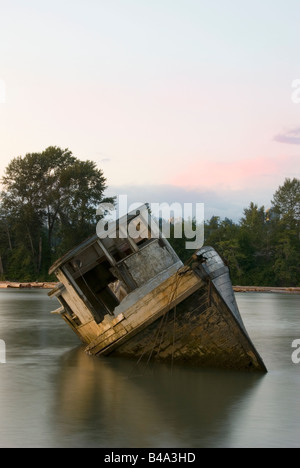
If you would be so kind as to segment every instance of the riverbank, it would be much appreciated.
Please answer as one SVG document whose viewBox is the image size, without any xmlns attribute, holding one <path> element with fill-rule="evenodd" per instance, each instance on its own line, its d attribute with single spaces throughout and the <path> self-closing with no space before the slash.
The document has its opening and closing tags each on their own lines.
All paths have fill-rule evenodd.
<svg viewBox="0 0 300 468">
<path fill-rule="evenodd" d="M 233 286 L 234 292 L 254 292 L 275 293 L 300 294 L 300 287 L 271 287 L 249 286 Z M 0 289 L 12 288 L 17 289 L 23 289 L 27 288 L 29 289 L 33 288 L 38 289 L 52 289 L 56 287 L 58 283 L 56 282 L 10 282 L 2 281 L 0 284 Z"/>
<path fill-rule="evenodd" d="M 300 294 L 300 287 L 269 287 L 249 286 L 233 286 L 234 292 L 256 292 L 273 293 L 277 293 L 296 294 Z"/>
<path fill-rule="evenodd" d="M 4 281 L 0 282 L 0 289 L 5 289 L 9 288 L 18 289 L 33 289 L 31 288 L 40 289 L 53 289 L 57 284 L 57 282 L 25 282 L 27 283 L 19 282 L 11 282 Z"/>
</svg>

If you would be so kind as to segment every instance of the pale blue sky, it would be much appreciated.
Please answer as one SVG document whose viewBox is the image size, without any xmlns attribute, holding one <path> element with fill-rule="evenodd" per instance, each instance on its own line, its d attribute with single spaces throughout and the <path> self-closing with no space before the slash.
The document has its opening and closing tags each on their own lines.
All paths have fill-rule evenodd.
<svg viewBox="0 0 300 468">
<path fill-rule="evenodd" d="M 117 193 L 131 192 L 142 201 L 185 201 L 206 202 L 208 216 L 213 213 L 236 218 L 242 215 L 242 209 L 251 201 L 268 205 L 273 193 L 286 177 L 299 177 L 299 140 L 286 137 L 300 128 L 300 106 L 291 101 L 291 82 L 300 77 L 299 44 L 300 1 L 291 0 L 264 1 L 220 0 L 170 0 L 138 1 L 128 0 L 6 1 L 0 0 L 0 78 L 6 84 L 6 102 L 0 105 L 0 175 L 11 158 L 54 145 L 70 148 L 78 158 L 95 160 L 103 170 L 111 191 Z"/>
</svg>

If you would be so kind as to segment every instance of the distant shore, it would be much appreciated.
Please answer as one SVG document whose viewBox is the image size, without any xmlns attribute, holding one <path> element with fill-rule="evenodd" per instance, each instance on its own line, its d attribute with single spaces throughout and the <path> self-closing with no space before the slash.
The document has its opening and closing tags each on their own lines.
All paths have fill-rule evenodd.
<svg viewBox="0 0 300 468">
<path fill-rule="evenodd" d="M 277 293 L 296 294 L 300 294 L 300 287 L 271 287 L 249 286 L 233 286 L 234 292 L 254 292 Z M 58 283 L 56 282 L 16 282 L 0 281 L 0 289 L 5 289 L 9 288 L 16 289 L 52 289 L 56 287 Z"/>
<path fill-rule="evenodd" d="M 15 282 L 1 281 L 0 284 L 0 289 L 5 289 L 9 288 L 16 289 L 52 289 L 59 283 L 55 282 Z"/>
<path fill-rule="evenodd" d="M 256 292 L 275 293 L 279 293 L 296 294 L 300 294 L 300 287 L 270 287 L 250 286 L 233 286 L 234 293 L 235 292 Z"/>
</svg>

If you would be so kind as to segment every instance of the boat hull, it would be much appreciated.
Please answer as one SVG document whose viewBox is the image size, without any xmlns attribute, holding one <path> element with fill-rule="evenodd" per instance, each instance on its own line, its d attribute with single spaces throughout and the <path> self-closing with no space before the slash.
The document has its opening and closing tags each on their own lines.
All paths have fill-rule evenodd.
<svg viewBox="0 0 300 468">
<path fill-rule="evenodd" d="M 214 367 L 252 371 L 267 371 L 264 364 L 249 338 L 221 297 L 215 287 L 211 285 L 210 287 L 201 288 L 171 310 L 167 311 L 159 318 L 139 332 L 129 338 L 125 343 L 113 345 L 95 354 L 102 355 L 111 355 L 128 357 L 144 362 L 158 361 L 163 362 L 191 364 L 195 366 L 208 367 Z"/>
<path fill-rule="evenodd" d="M 206 246 L 196 251 L 185 266 L 166 239 L 158 233 L 157 237 L 150 236 L 148 215 L 132 213 L 124 220 L 125 224 L 119 220 L 119 236 L 107 237 L 106 231 L 100 236 L 94 236 L 67 253 L 52 266 L 49 273 L 55 273 L 60 282 L 49 295 L 58 299 L 61 307 L 53 312 L 61 316 L 85 344 L 87 355 L 114 355 L 130 357 L 140 361 L 164 361 L 174 363 L 187 363 L 195 366 L 223 368 L 266 372 L 266 368 L 248 335 L 238 308 L 232 286 L 228 265 L 212 247 Z M 134 222 L 139 228 L 137 237 L 131 238 L 127 228 Z"/>
</svg>

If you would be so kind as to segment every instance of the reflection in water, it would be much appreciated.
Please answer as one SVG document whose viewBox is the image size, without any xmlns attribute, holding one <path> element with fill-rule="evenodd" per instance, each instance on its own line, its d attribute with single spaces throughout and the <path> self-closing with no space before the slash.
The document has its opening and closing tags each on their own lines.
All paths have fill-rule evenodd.
<svg viewBox="0 0 300 468">
<path fill-rule="evenodd" d="M 56 401 L 54 414 L 60 414 L 60 424 L 67 428 L 70 436 L 79 432 L 85 435 L 84 445 L 128 446 L 143 447 L 209 446 L 217 439 L 221 438 L 224 444 L 229 433 L 235 405 L 239 404 L 253 392 L 256 386 L 263 378 L 260 373 L 254 374 L 193 369 L 175 367 L 171 373 L 171 368 L 157 363 L 152 369 L 144 367 L 138 368 L 132 361 L 116 358 L 100 358 L 87 356 L 79 349 L 63 355 L 58 382 L 59 394 Z"/>
<path fill-rule="evenodd" d="M 255 344 L 259 352 L 263 352 L 263 357 L 267 368 L 271 370 L 276 368 L 291 367 L 295 370 L 291 362 L 291 344 L 294 338 L 300 338 L 300 295 L 260 293 L 255 294 L 249 293 L 245 294 L 237 295 L 237 301 L 240 308 L 243 313 L 243 319 L 247 330 L 250 336 L 255 338 Z"/>
<path fill-rule="evenodd" d="M 299 405 L 300 367 L 291 362 L 292 340 L 300 338 L 299 297 L 270 294 L 243 294 L 236 297 L 246 327 L 255 345 L 265 361 L 269 371 L 266 375 L 182 367 L 156 364 L 146 367 L 138 367 L 135 362 L 119 358 L 102 358 L 86 356 L 77 338 L 61 319 L 49 313 L 56 307 L 44 291 L 17 291 L 1 290 L 0 295 L 0 338 L 6 342 L 6 364 L 0 364 L 0 447 L 185 447 L 210 447 L 269 446 L 298 447 L 300 438 L 300 423 L 297 410 Z"/>
</svg>

